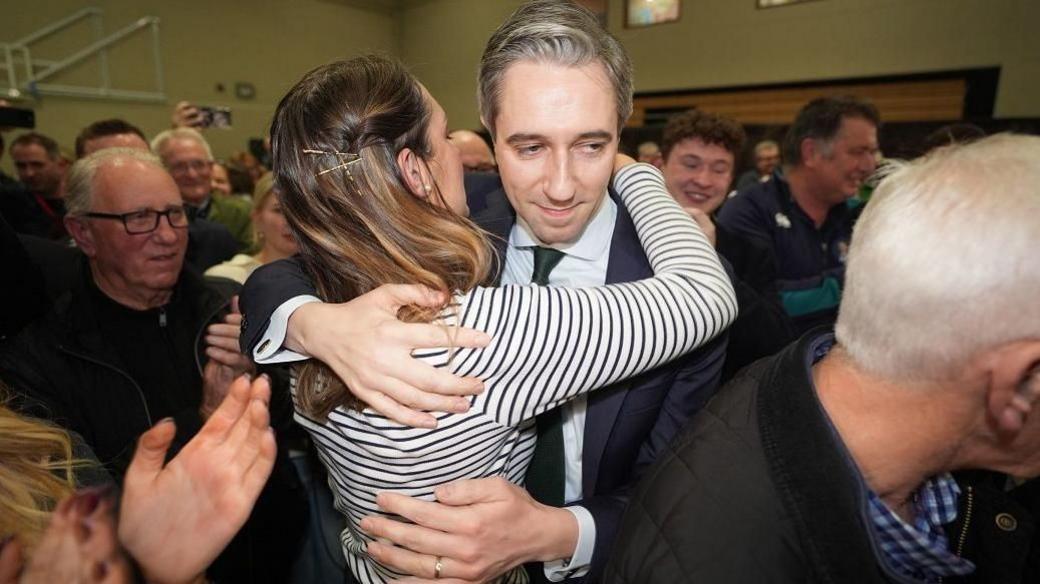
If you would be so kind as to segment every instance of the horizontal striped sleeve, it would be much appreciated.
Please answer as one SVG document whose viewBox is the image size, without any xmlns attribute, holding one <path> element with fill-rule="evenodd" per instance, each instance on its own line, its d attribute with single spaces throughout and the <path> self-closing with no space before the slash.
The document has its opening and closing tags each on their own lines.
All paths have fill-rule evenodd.
<svg viewBox="0 0 1040 584">
<path fill-rule="evenodd" d="M 730 325 L 737 313 L 734 291 L 712 245 L 688 214 L 667 194 L 661 174 L 650 165 L 633 165 L 616 174 L 615 185 L 631 215 L 655 276 L 643 281 L 580 289 L 521 286 L 479 288 L 459 297 L 460 325 L 484 330 L 492 336 L 492 344 L 483 349 L 459 349 L 447 363 L 455 374 L 484 378 L 487 391 L 475 399 L 474 407 L 499 423 L 514 426 L 583 392 L 602 387 L 657 366 L 705 344 Z"/>
</svg>

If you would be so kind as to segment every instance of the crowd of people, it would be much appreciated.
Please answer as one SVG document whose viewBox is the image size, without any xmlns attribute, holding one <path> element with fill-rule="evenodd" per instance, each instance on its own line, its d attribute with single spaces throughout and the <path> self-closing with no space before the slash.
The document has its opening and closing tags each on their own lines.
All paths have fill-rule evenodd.
<svg viewBox="0 0 1040 584">
<path fill-rule="evenodd" d="M 22 132 L 6 148 L 18 176 L 0 176 L 0 254 L 7 272 L 0 329 L 0 582 L 604 582 L 1033 582 L 1040 579 L 1040 418 L 1031 412 L 1040 392 L 1040 264 L 1031 257 L 1040 240 L 1040 137 L 946 133 L 915 161 L 882 160 L 879 109 L 857 96 L 823 96 L 801 106 L 782 140 L 755 143 L 747 172 L 739 174 L 748 135 L 738 121 L 700 109 L 677 113 L 631 158 L 618 150 L 632 108 L 633 70 L 626 50 L 578 3 L 534 0 L 521 6 L 490 36 L 479 64 L 477 107 L 486 133 L 454 129 L 437 100 L 401 63 L 383 56 L 357 56 L 319 66 L 301 77 L 273 111 L 267 158 L 239 153 L 216 161 L 191 103 L 176 104 L 170 128 L 151 138 L 125 119 L 103 119 L 79 131 L 73 161 L 43 133 Z"/>
</svg>

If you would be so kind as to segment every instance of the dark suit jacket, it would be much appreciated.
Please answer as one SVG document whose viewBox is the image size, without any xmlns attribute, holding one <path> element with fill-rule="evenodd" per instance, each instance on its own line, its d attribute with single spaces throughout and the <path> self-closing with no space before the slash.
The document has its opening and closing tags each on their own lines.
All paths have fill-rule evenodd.
<svg viewBox="0 0 1040 584">
<path fill-rule="evenodd" d="M 589 510 L 596 522 L 596 540 L 591 569 L 585 581 L 597 581 L 606 562 L 631 490 L 642 473 L 657 457 L 690 417 L 704 406 L 717 390 L 725 355 L 726 338 L 724 334 L 706 346 L 675 362 L 589 394 L 582 459 L 584 499 L 575 503 Z M 277 307 L 293 296 L 316 293 L 298 262 L 288 260 L 263 266 L 247 281 L 240 300 L 246 321 L 242 337 L 243 350 L 251 352 L 262 336 L 270 316 Z M 631 217 L 614 192 L 610 194 L 618 204 L 618 213 L 609 254 L 606 283 L 627 282 L 651 277 L 653 273 L 636 233 Z M 498 188 L 482 196 L 471 196 L 470 209 L 479 209 L 471 219 L 490 233 L 500 257 L 504 261 L 509 233 L 517 219 L 502 189 Z"/>
</svg>

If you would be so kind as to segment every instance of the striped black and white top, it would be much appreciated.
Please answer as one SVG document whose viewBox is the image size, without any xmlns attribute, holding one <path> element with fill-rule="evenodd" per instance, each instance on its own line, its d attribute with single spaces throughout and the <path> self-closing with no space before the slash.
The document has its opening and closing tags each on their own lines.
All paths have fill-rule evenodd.
<svg viewBox="0 0 1040 584">
<path fill-rule="evenodd" d="M 664 363 L 708 342 L 730 324 L 738 313 L 734 292 L 715 251 L 702 232 L 666 192 L 660 172 L 650 165 L 634 164 L 617 173 L 613 182 L 631 216 L 655 276 L 643 281 L 580 289 L 528 286 L 481 287 L 455 297 L 455 306 L 440 317 L 444 323 L 487 331 L 493 340 L 487 348 L 416 352 L 416 357 L 461 376 L 482 377 L 486 391 L 472 398 L 471 410 L 463 414 L 439 414 L 435 430 L 402 426 L 369 409 L 358 411 L 337 408 L 323 424 L 297 411 L 296 419 L 310 432 L 328 469 L 336 506 L 349 520 L 341 538 L 348 564 L 360 583 L 383 582 L 401 575 L 373 561 L 363 550 L 369 537 L 356 527 L 364 516 L 382 513 L 374 501 L 378 492 L 389 491 L 433 501 L 434 488 L 456 480 L 500 476 L 520 485 L 534 450 L 535 416 L 585 392 L 608 385 Z M 526 582 L 526 576 L 520 567 L 501 577 L 501 582 Z"/>
</svg>

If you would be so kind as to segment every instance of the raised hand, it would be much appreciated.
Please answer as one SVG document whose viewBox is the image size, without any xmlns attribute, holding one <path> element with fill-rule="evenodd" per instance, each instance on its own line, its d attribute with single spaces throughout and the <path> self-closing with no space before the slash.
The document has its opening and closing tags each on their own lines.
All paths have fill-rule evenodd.
<svg viewBox="0 0 1040 584">
<path fill-rule="evenodd" d="M 171 123 L 174 128 L 186 127 L 189 128 L 201 128 L 202 124 L 202 116 L 200 110 L 189 102 L 185 101 L 180 101 L 175 106 L 171 116 Z"/>
<path fill-rule="evenodd" d="M 201 578 L 205 570 L 244 524 L 273 468 L 276 447 L 273 432 L 269 426 L 270 385 L 265 375 L 252 382 L 245 375 L 233 381 L 227 396 L 195 437 L 164 467 L 163 462 L 175 433 L 173 420 L 163 420 L 141 437 L 125 478 L 119 527 L 119 540 L 140 565 L 147 581 L 159 583 L 190 582 Z"/>
</svg>

